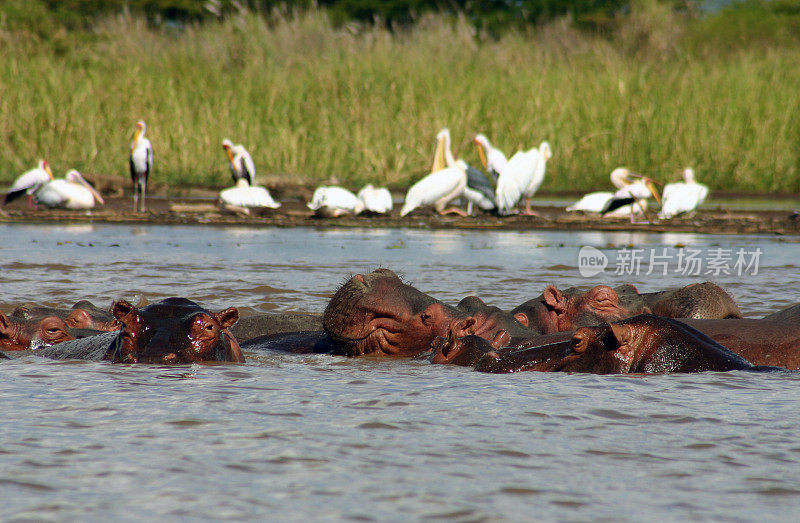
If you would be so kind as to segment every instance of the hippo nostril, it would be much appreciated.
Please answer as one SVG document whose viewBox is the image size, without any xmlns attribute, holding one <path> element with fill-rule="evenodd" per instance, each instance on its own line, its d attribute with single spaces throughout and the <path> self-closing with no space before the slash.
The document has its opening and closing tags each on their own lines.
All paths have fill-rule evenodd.
<svg viewBox="0 0 800 523">
<path fill-rule="evenodd" d="M 366 284 L 366 282 L 363 274 L 357 274 L 352 278 L 355 280 L 363 284 Z"/>
<path fill-rule="evenodd" d="M 178 362 L 178 358 L 176 354 L 175 353 L 171 353 L 166 355 L 162 358 L 162 362 L 166 364 L 174 364 Z"/>
</svg>

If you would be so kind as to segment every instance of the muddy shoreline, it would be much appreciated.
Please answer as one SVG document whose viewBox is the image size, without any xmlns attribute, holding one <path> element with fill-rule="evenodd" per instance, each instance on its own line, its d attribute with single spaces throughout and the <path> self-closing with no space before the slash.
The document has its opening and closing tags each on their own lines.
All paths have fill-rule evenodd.
<svg viewBox="0 0 800 523">
<path fill-rule="evenodd" d="M 546 205 L 533 206 L 539 216 L 518 216 L 499 217 L 489 214 L 462 217 L 454 215 L 440 216 L 427 209 L 417 210 L 407 217 L 399 217 L 399 204 L 389 216 L 373 215 L 346 216 L 337 218 L 318 218 L 304 205 L 310 196 L 310 190 L 291 196 L 285 195 L 280 209 L 256 210 L 247 215 L 223 209 L 217 205 L 214 191 L 197 191 L 185 196 L 169 196 L 158 195 L 148 198 L 148 213 L 133 213 L 131 197 L 120 191 L 106 198 L 106 204 L 91 211 L 76 211 L 52 209 L 29 209 L 24 197 L 0 208 L 0 223 L 100 223 L 182 225 L 226 225 L 265 227 L 361 228 L 366 227 L 428 229 L 541 230 L 587 230 L 610 231 L 677 232 L 720 234 L 759 234 L 800 235 L 800 214 L 786 209 L 763 210 L 727 209 L 718 204 L 710 204 L 690 217 L 674 218 L 668 221 L 655 220 L 651 223 L 632 223 L 626 218 L 603 218 L 596 215 L 566 212 L 562 206 Z"/>
</svg>

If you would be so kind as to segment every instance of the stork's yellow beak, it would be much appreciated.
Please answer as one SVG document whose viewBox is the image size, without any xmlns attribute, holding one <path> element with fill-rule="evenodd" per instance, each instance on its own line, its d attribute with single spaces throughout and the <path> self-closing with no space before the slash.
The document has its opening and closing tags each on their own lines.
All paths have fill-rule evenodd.
<svg viewBox="0 0 800 523">
<path fill-rule="evenodd" d="M 54 180 L 54 176 L 50 167 L 48 163 L 45 163 L 44 166 L 45 171 L 46 171 L 49 176 L 50 180 Z"/>
<path fill-rule="evenodd" d="M 140 138 L 141 134 L 141 127 L 137 125 L 134 135 L 131 147 L 131 153 L 134 150 Z"/>
</svg>

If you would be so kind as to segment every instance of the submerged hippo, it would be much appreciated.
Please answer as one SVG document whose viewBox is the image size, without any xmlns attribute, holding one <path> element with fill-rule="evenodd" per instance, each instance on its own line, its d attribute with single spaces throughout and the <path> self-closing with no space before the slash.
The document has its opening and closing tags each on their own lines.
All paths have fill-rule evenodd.
<svg viewBox="0 0 800 523">
<path fill-rule="evenodd" d="M 76 336 L 62 319 L 55 316 L 46 316 L 41 318 L 29 320 L 17 320 L 0 312 L 0 350 L 15 351 L 37 349 L 76 338 Z"/>
<path fill-rule="evenodd" d="M 10 315 L 13 319 L 28 321 L 50 316 L 55 316 L 65 321 L 68 327 L 75 329 L 92 329 L 100 331 L 109 331 L 118 330 L 121 324 L 108 312 L 98 307 L 86 300 L 81 300 L 68 309 L 53 308 L 36 305 L 23 305 L 16 308 Z"/>
<path fill-rule="evenodd" d="M 513 309 L 511 313 L 523 325 L 542 334 L 575 330 L 576 327 L 596 325 L 603 322 L 619 320 L 631 316 L 631 312 L 621 304 L 618 296 L 614 289 L 604 285 L 598 285 L 584 292 L 576 288 L 570 288 L 563 292 L 550 284 L 541 295 L 526 302 Z"/>
<path fill-rule="evenodd" d="M 378 269 L 367 275 L 356 275 L 343 285 L 332 297 L 323 315 L 323 327 L 335 347 L 334 352 L 350 356 L 369 354 L 379 354 L 397 356 L 415 356 L 428 351 L 434 339 L 447 333 L 453 320 L 464 320 L 463 329 L 469 333 L 491 338 L 502 328 L 511 334 L 530 335 L 531 331 L 525 328 L 509 314 L 470 298 L 472 305 L 468 310 L 449 306 L 409 285 L 403 283 L 395 273 L 387 269 Z"/>
<path fill-rule="evenodd" d="M 800 369 L 800 325 L 779 320 L 757 319 L 681 319 L 680 321 L 700 331 L 756 365 L 772 365 L 794 370 Z"/>
<path fill-rule="evenodd" d="M 762 319 L 797 325 L 800 325 L 800 304 L 796 304 L 766 316 Z"/>
<path fill-rule="evenodd" d="M 505 353 L 489 352 L 481 358 L 475 366 L 476 370 L 487 372 L 512 372 L 526 370 L 557 372 L 583 372 L 599 374 L 624 373 L 656 373 L 746 370 L 757 369 L 751 363 L 702 333 L 679 321 L 650 314 L 643 314 L 617 322 L 591 327 L 583 327 L 575 331 L 570 341 L 562 342 Z"/>
<path fill-rule="evenodd" d="M 318 331 L 322 329 L 322 314 L 289 312 L 283 313 L 257 314 L 249 316 L 241 317 L 231 329 L 231 333 L 241 342 L 257 337 L 272 334 L 309 331 Z"/>
<path fill-rule="evenodd" d="M 56 359 L 103 359 L 118 363 L 152 363 L 171 364 L 216 361 L 243 362 L 244 358 L 235 337 L 228 331 L 238 318 L 238 310 L 233 307 L 214 313 L 185 298 L 169 298 L 139 309 L 123 300 L 116 302 L 112 308 L 113 315 L 122 325 L 120 332 L 111 332 L 98 336 L 62 343 L 41 351 L 40 355 Z"/>
<path fill-rule="evenodd" d="M 461 328 L 465 333 L 491 337 L 499 330 L 505 330 L 513 335 L 528 336 L 536 334 L 524 327 L 509 314 L 496 307 L 489 306 L 476 298 L 467 299 L 471 307 L 463 308 L 449 306 L 405 283 L 391 270 L 379 269 L 365 275 L 355 275 L 337 290 L 329 302 L 322 317 L 323 331 L 273 334 L 252 339 L 241 345 L 246 350 L 279 350 L 298 353 L 306 352 L 327 353 L 349 356 L 371 355 L 407 357 L 417 356 L 430 350 L 431 342 L 438 336 L 445 336 L 453 320 L 462 320 Z"/>
<path fill-rule="evenodd" d="M 687 285 L 681 288 L 649 293 L 639 294 L 633 286 L 621 286 L 618 293 L 621 305 L 633 313 L 643 313 L 650 312 L 657 315 L 674 318 L 718 319 L 733 318 L 741 318 L 742 314 L 734 299 L 723 289 L 712 282 L 705 282 Z"/>
</svg>

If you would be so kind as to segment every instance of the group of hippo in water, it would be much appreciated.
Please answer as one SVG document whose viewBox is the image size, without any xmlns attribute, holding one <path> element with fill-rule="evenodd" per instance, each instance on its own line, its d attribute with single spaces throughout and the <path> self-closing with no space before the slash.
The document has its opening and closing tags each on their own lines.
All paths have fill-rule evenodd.
<svg viewBox="0 0 800 523">
<path fill-rule="evenodd" d="M 322 314 L 300 313 L 264 314 L 241 318 L 234 306 L 215 313 L 186 298 L 171 298 L 138 308 L 123 300 L 114 303 L 108 312 L 82 300 L 69 309 L 22 306 L 7 315 L 0 313 L 0 351 L 35 350 L 38 355 L 58 359 L 90 359 L 124 363 L 244 362 L 246 352 L 274 351 L 355 356 L 426 358 L 432 363 L 470 366 L 479 371 L 501 373 L 524 371 L 608 373 L 651 373 L 750 370 L 800 369 L 800 304 L 759 319 L 745 318 L 728 292 L 709 281 L 654 293 L 639 293 L 633 285 L 561 289 L 549 285 L 542 294 L 508 310 L 486 304 L 478 297 L 468 296 L 453 307 L 407 284 L 389 269 L 377 269 L 371 273 L 354 275 L 335 292 Z"/>
</svg>

